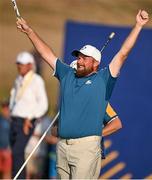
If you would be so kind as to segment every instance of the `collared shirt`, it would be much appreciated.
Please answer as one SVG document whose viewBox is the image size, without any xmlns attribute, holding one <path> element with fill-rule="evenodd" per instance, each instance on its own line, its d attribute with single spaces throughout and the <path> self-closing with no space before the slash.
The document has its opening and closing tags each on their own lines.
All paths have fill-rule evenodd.
<svg viewBox="0 0 152 180">
<path fill-rule="evenodd" d="M 113 78 L 110 73 L 109 67 L 101 70 L 89 76 L 80 78 L 76 77 L 73 69 L 63 63 L 58 59 L 56 65 L 55 75 L 60 81 L 61 92 L 60 113 L 58 131 L 60 137 L 68 139 L 73 138 L 77 138 L 95 135 L 100 136 L 102 131 L 102 125 L 104 116 L 106 109 L 107 104 L 111 95 L 112 91 L 116 81 L 116 78 Z"/>
<path fill-rule="evenodd" d="M 44 115 L 48 108 L 48 102 L 45 87 L 43 79 L 37 74 L 33 72 L 33 74 L 30 70 L 24 77 L 20 76 L 20 75 L 16 78 L 14 86 L 11 91 L 10 104 L 11 116 L 15 116 L 23 118 L 27 118 L 31 119 L 35 118 L 39 118 Z"/>
</svg>

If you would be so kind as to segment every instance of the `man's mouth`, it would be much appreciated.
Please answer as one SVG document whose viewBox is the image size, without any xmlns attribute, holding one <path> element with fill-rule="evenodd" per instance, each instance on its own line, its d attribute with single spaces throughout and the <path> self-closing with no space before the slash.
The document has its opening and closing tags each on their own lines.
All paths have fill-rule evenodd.
<svg viewBox="0 0 152 180">
<path fill-rule="evenodd" d="M 78 65 L 78 68 L 84 68 L 84 66 L 82 65 Z"/>
</svg>

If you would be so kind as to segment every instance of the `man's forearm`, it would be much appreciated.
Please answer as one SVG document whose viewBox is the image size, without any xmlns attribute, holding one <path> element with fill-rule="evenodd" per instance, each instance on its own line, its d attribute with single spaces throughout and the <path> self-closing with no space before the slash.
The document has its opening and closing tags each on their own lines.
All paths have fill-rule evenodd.
<svg viewBox="0 0 152 180">
<path fill-rule="evenodd" d="M 38 34 L 31 29 L 29 32 L 30 33 L 27 33 L 28 38 L 29 38 L 36 49 L 40 54 L 45 61 L 54 69 L 55 65 L 56 56 L 54 54 L 52 50 L 38 35 Z"/>
<path fill-rule="evenodd" d="M 33 44 L 38 52 L 39 52 L 42 57 L 53 69 L 55 68 L 56 60 L 57 59 L 51 48 L 41 39 L 35 31 L 33 31 L 33 30 L 27 23 L 23 18 L 18 18 L 16 24 L 17 22 L 17 28 L 22 32 L 26 34 Z"/>
<path fill-rule="evenodd" d="M 120 71 L 120 70 L 124 63 L 128 55 L 133 47 L 143 26 L 147 23 L 149 19 L 148 14 L 147 12 L 143 10 L 142 12 L 140 9 L 136 17 L 136 23 L 131 32 L 124 42 L 117 54 L 114 57 L 111 62 L 109 66 L 110 70 L 111 73 L 113 77 L 117 77 Z"/>
<path fill-rule="evenodd" d="M 148 22 L 149 18 L 148 14 L 147 12 L 143 10 L 139 10 L 139 11 L 136 17 L 136 23 L 134 27 L 128 37 L 127 37 L 120 50 L 119 53 L 123 55 L 121 56 L 127 57 L 129 53 L 133 47 L 141 30 L 146 23 Z M 122 59 L 123 60 L 126 58 Z"/>
<path fill-rule="evenodd" d="M 120 70 L 128 56 L 128 55 L 133 47 L 134 47 L 134 45 L 142 28 L 140 25 L 139 27 L 137 23 L 132 30 L 129 35 L 126 39 L 121 47 L 121 48 L 117 54 L 115 56 L 111 62 L 109 66 L 110 70 L 111 73 L 113 77 L 117 77 L 120 72 Z"/>
<path fill-rule="evenodd" d="M 113 120 L 104 127 L 102 132 L 102 136 L 104 137 L 110 135 L 115 132 L 119 130 L 121 127 L 122 129 L 122 124 L 120 119 L 117 117 L 117 118 Z"/>
<path fill-rule="evenodd" d="M 125 60 L 131 50 L 134 46 L 135 43 L 142 28 L 142 26 L 141 26 L 136 23 L 136 24 L 132 30 L 129 35 L 124 42 L 119 52 L 121 54 L 122 58 L 122 60 Z"/>
</svg>

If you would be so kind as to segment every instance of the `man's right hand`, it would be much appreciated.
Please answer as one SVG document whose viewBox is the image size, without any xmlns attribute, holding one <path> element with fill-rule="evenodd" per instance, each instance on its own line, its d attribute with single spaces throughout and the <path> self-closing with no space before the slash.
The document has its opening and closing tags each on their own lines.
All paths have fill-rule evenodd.
<svg viewBox="0 0 152 180">
<path fill-rule="evenodd" d="M 30 40 L 43 59 L 53 68 L 51 69 L 55 69 L 57 57 L 56 56 L 52 50 L 39 36 L 27 23 L 23 18 L 17 18 L 17 22 L 16 22 L 18 30 L 19 30 L 27 35 Z"/>
<path fill-rule="evenodd" d="M 32 30 L 31 28 L 23 18 L 17 18 L 17 23 L 16 21 L 17 27 L 21 32 L 27 33 L 25 34 L 29 34 L 33 31 Z"/>
</svg>

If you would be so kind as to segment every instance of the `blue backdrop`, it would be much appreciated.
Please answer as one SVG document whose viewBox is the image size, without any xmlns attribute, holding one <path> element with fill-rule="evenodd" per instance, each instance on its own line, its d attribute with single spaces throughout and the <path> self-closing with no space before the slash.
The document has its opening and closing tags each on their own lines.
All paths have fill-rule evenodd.
<svg viewBox="0 0 152 180">
<path fill-rule="evenodd" d="M 121 72 L 110 101 L 112 105 L 117 112 L 123 123 L 123 129 L 117 133 L 106 139 L 107 149 L 107 159 L 103 163 L 104 167 L 102 168 L 101 175 L 102 178 L 152 178 L 152 130 L 152 108 L 151 104 L 152 96 L 152 72 L 152 29 L 143 29 L 134 48 L 131 52 Z M 95 46 L 100 49 L 108 37 L 111 32 L 115 32 L 116 34 L 113 40 L 109 44 L 103 53 L 102 58 L 102 62 L 103 66 L 107 65 L 115 54 L 116 54 L 131 29 L 130 27 L 119 27 L 91 24 L 87 24 L 69 21 L 66 24 L 65 28 L 64 59 L 65 62 L 69 63 L 75 59 L 71 55 L 71 51 L 78 48 L 86 44 L 90 44 Z"/>
</svg>

